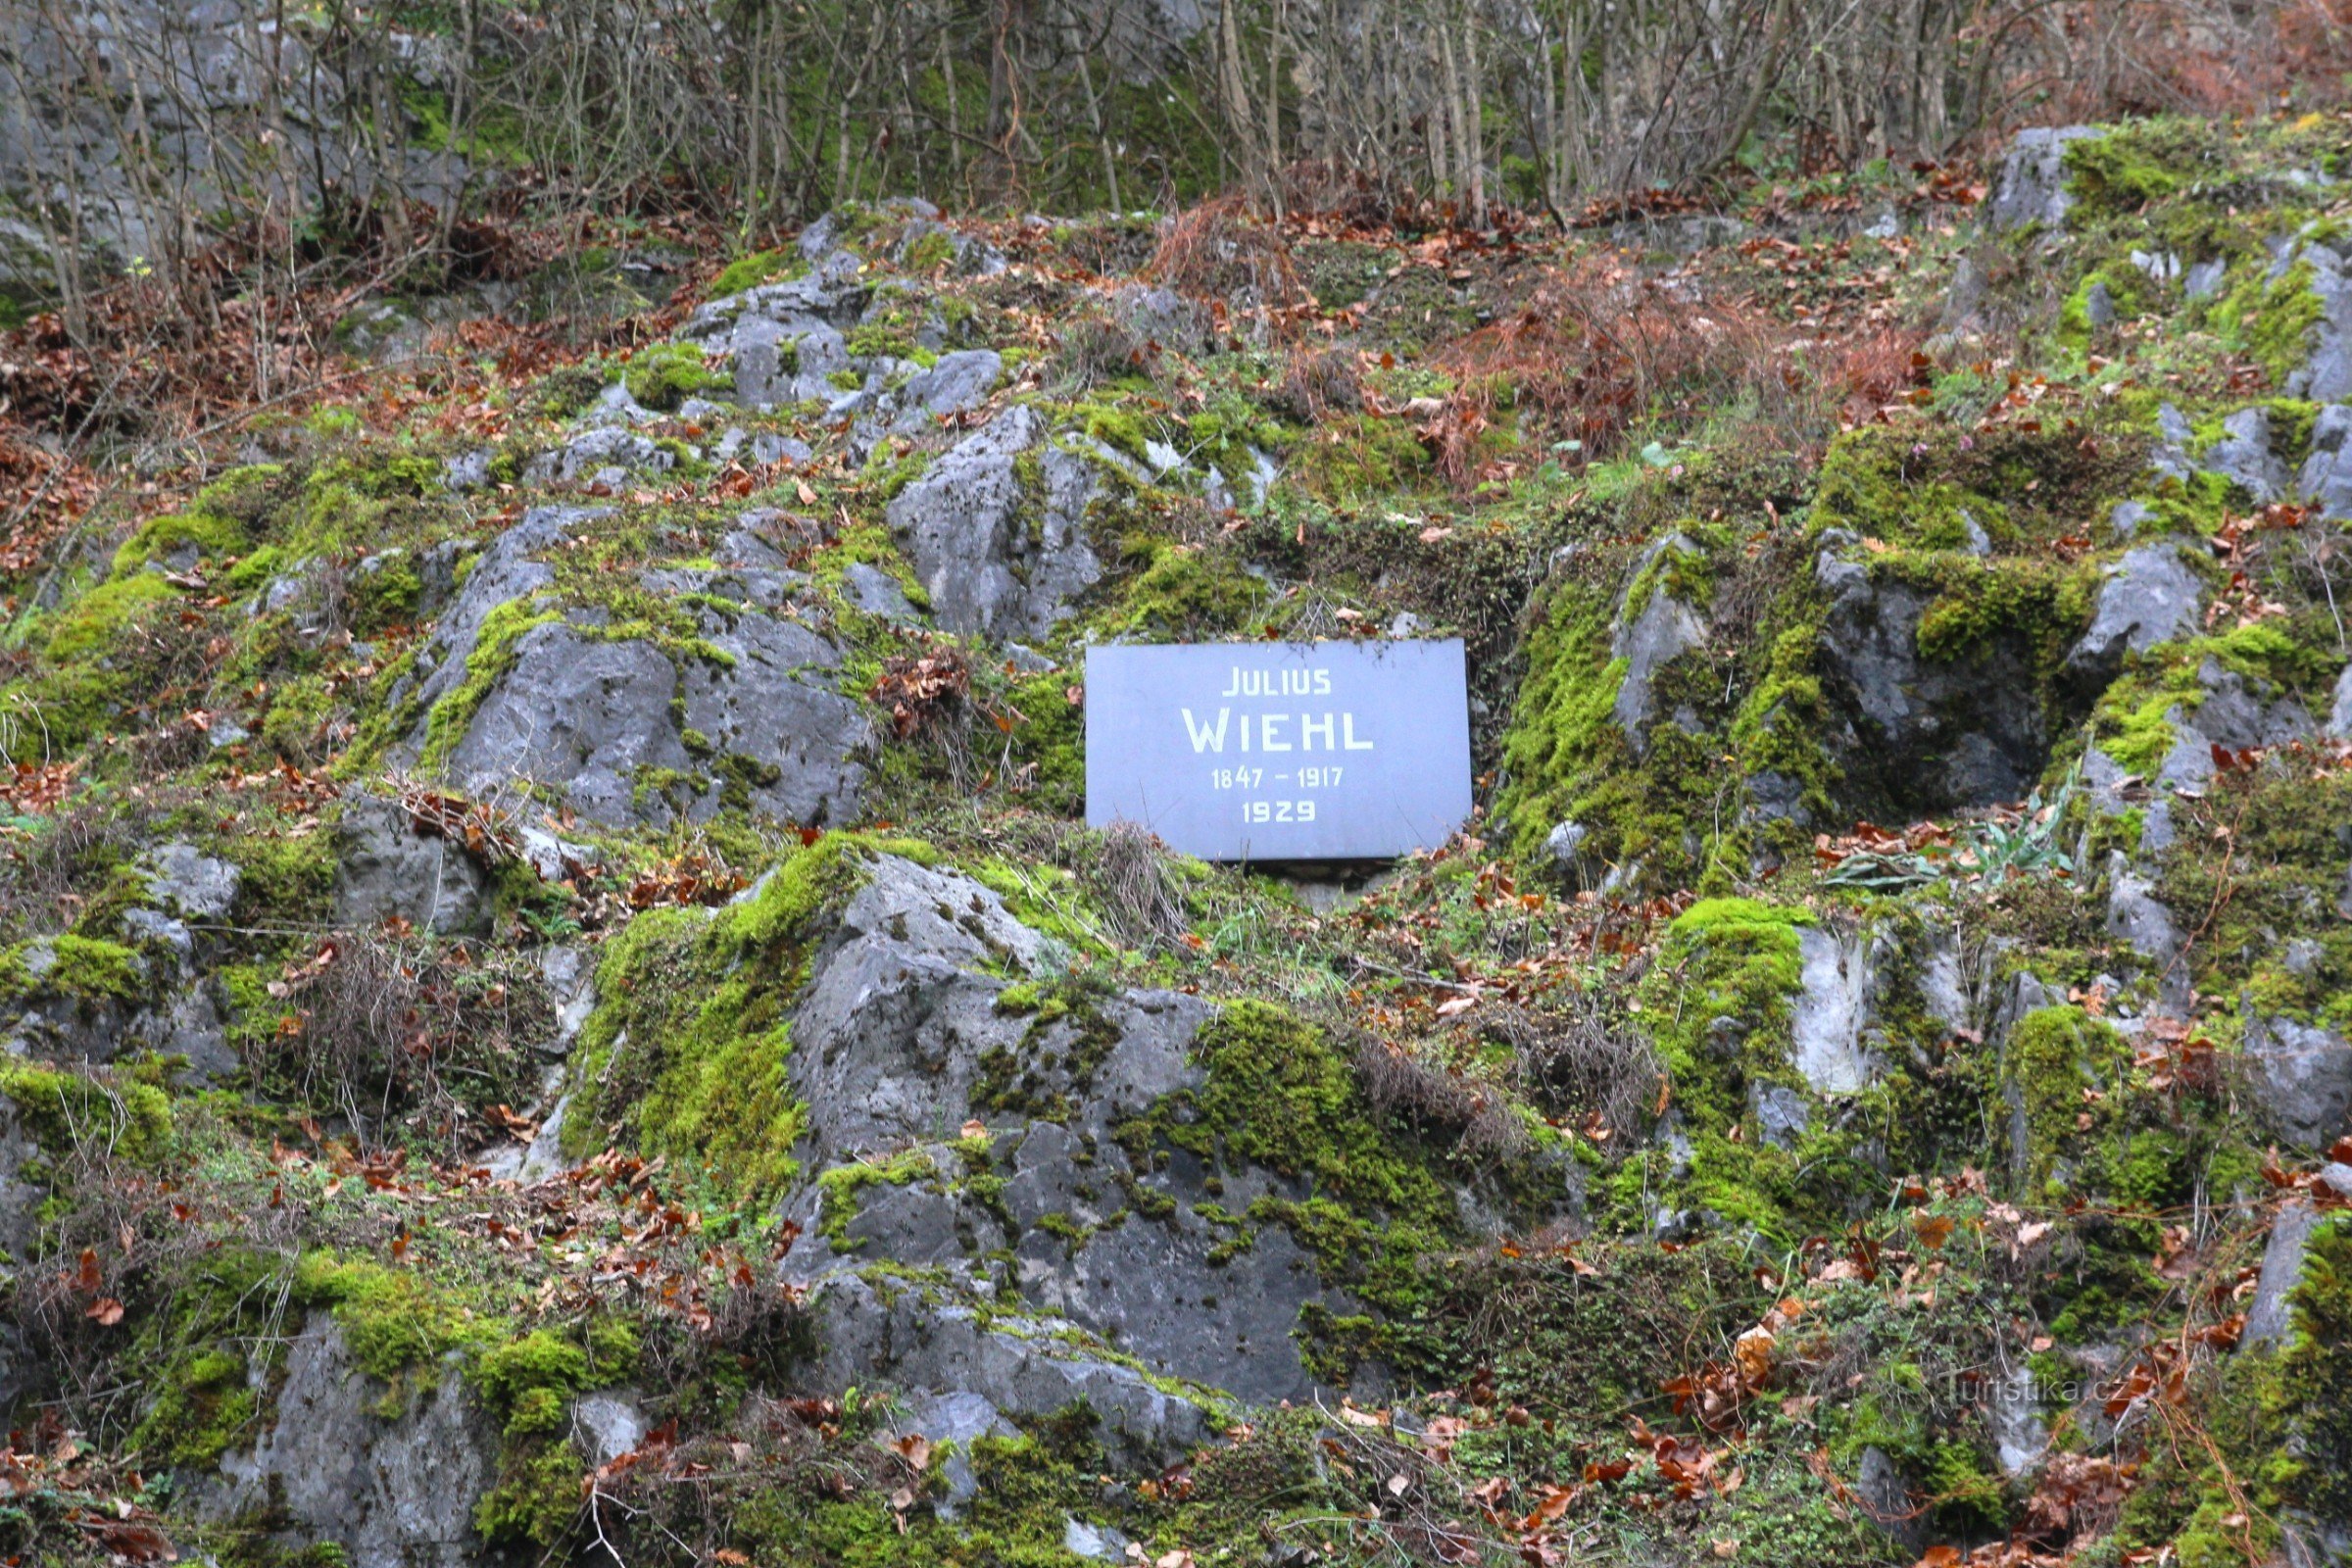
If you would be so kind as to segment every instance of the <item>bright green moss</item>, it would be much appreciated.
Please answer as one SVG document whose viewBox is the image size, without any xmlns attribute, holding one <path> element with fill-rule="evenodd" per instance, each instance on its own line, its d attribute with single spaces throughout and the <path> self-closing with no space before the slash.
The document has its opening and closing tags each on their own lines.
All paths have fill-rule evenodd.
<svg viewBox="0 0 2352 1568">
<path fill-rule="evenodd" d="M 422 583 L 407 551 L 394 551 L 372 558 L 371 568 L 355 574 L 347 585 L 354 630 L 369 636 L 412 619 L 422 598 Z"/>
<path fill-rule="evenodd" d="M 914 1148 L 878 1164 L 858 1162 L 837 1166 L 824 1171 L 817 1180 L 823 1199 L 821 1233 L 837 1252 L 850 1252 L 860 1244 L 847 1229 L 858 1215 L 862 1191 L 876 1185 L 903 1186 L 926 1179 L 936 1173 L 936 1164 L 928 1152 Z"/>
<path fill-rule="evenodd" d="M 1304 490 L 1336 507 L 1372 505 L 1425 484 L 1434 470 L 1429 455 L 1409 421 L 1363 415 L 1344 415 L 1323 421 L 1312 438 L 1297 442 L 1290 451 L 1290 474 Z"/>
<path fill-rule="evenodd" d="M 62 1153 L 86 1140 L 135 1161 L 153 1161 L 166 1152 L 172 1134 L 171 1102 L 162 1088 L 114 1073 L 75 1072 L 0 1057 L 0 1093 L 13 1102 L 25 1127 L 45 1150 Z"/>
<path fill-rule="evenodd" d="M 1152 536 L 1136 536 L 1124 542 L 1125 561 L 1142 567 L 1122 584 L 1115 605 L 1104 616 L 1104 629 L 1119 637 L 1174 640 L 1234 632 L 1246 626 L 1262 603 L 1266 589 L 1229 556 Z"/>
<path fill-rule="evenodd" d="M 1596 771 L 1624 750 L 1611 712 L 1625 674 L 1625 662 L 1610 658 L 1607 599 L 1590 586 L 1570 583 L 1553 592 L 1547 611 L 1526 640 L 1527 670 L 1502 747 L 1506 783 L 1496 809 L 1509 821 L 1518 854 L 1533 858 L 1554 825 L 1568 816 L 1575 799 Z"/>
<path fill-rule="evenodd" d="M 2279 1479 L 2281 1493 L 2293 1495 L 2314 1514 L 2334 1521 L 2352 1520 L 2352 1222 L 2338 1213 L 2317 1224 L 2306 1246 L 2303 1276 L 2291 1298 L 2295 1335 L 2281 1358 L 2278 1396 L 2299 1439 L 2290 1449 L 2294 1456 Z"/>
<path fill-rule="evenodd" d="M 2029 560 L 1974 561 L 1961 557 L 1898 563 L 1888 568 L 1940 590 L 1919 617 L 1915 641 L 1921 657 L 1938 662 L 1962 662 L 1981 655 L 1998 643 L 2026 643 L 2039 668 L 2052 670 L 2088 621 L 2096 580 L 2092 570 Z"/>
<path fill-rule="evenodd" d="M 21 944 L 0 954 L 0 996 L 24 996 L 37 993 L 96 1001 L 134 1001 L 144 988 L 144 965 L 136 950 L 116 943 L 65 933 L 37 944 L 50 955 L 47 969 L 36 975 L 28 960 L 35 944 Z"/>
<path fill-rule="evenodd" d="M 416 452 L 378 447 L 318 466 L 306 477 L 305 488 L 314 503 L 314 518 L 319 514 L 316 508 L 320 499 L 340 490 L 368 502 L 412 500 L 429 495 L 436 489 L 442 471 L 440 463 Z M 336 505 L 348 508 L 349 502 L 337 497 Z"/>
<path fill-rule="evenodd" d="M 467 1376 L 493 1413 L 505 1419 L 509 1433 L 548 1431 L 560 1424 L 564 1398 L 589 1384 L 589 1356 L 580 1346 L 543 1327 L 511 1341 L 484 1348 L 469 1364 Z"/>
<path fill-rule="evenodd" d="M 1786 1038 L 1791 999 L 1801 985 L 1802 965 L 1798 928 L 1816 923 L 1816 917 L 1801 906 L 1771 905 L 1747 898 L 1709 898 L 1693 904 L 1668 925 L 1659 979 L 1643 1005 L 1672 1008 L 1672 1020 L 1659 1025 L 1657 1038 L 1674 1085 L 1674 1099 L 1698 1127 L 1711 1130 L 1736 1124 L 1744 1115 L 1743 1076 L 1723 1071 L 1708 1034 L 1717 1019 L 1731 1018 L 1748 1043 L 1744 1055 L 1757 1066 L 1777 1062 Z"/>
<path fill-rule="evenodd" d="M 2082 1146 L 2086 1130 L 2079 1124 L 2085 1105 L 2083 1091 L 2101 1087 L 2128 1055 L 2112 1026 L 2073 1006 L 2055 1005 L 2034 1009 L 2017 1022 L 2008 1044 L 2008 1071 L 2024 1105 L 2030 1146 L 2027 1175 L 2035 1183 L 2052 1176 L 2059 1158 Z"/>
<path fill-rule="evenodd" d="M 498 1331 L 411 1269 L 387 1267 L 363 1258 L 344 1259 L 330 1250 L 306 1253 L 297 1265 L 294 1294 L 307 1303 L 330 1308 L 356 1364 L 368 1374 L 390 1382 L 412 1368 L 432 1363 L 448 1352 L 491 1343 Z"/>
<path fill-rule="evenodd" d="M 1960 551 L 1971 546 L 1971 521 L 1997 549 L 2018 539 L 2018 530 L 2001 496 L 1963 482 L 1955 475 L 1960 466 L 1943 451 L 1919 452 L 1911 432 L 1865 428 L 1838 435 L 1825 453 L 1809 516 L 1816 530 L 1833 524 L 1860 536 L 1931 551 Z"/>
<path fill-rule="evenodd" d="M 2128 321 L 2145 313 L 2150 304 L 2147 275 L 2130 265 L 2115 265 L 2096 270 L 2082 277 L 2061 307 L 2058 327 L 2058 341 L 2081 349 L 2097 328 L 2090 317 L 2090 304 L 2094 290 L 2104 290 L 2116 321 Z"/>
<path fill-rule="evenodd" d="M 515 599 L 497 606 L 484 616 L 466 663 L 465 679 L 435 704 L 426 717 L 425 739 L 419 755 L 419 767 L 437 772 L 463 738 L 476 712 L 498 683 L 513 667 L 517 657 L 515 645 L 527 631 L 561 618 L 561 612 L 528 599 Z"/>
<path fill-rule="evenodd" d="M 2333 679 L 2338 662 L 2327 649 L 2313 646 L 2273 622 L 2263 620 L 2216 636 L 2192 638 L 2150 652 L 2102 695 L 2092 719 L 2099 747 L 2128 771 L 2153 777 L 2175 745 L 2174 711 L 2191 716 L 2210 694 L 2199 672 L 2208 660 L 2244 678 L 2312 700 L 2320 698 Z"/>
<path fill-rule="evenodd" d="M 99 585 L 57 615 L 46 646 L 51 662 L 69 664 L 116 652 L 133 626 L 180 600 L 177 591 L 154 574 L 140 574 Z"/>
<path fill-rule="evenodd" d="M 44 656 L 31 671 L 0 689 L 0 697 L 16 716 L 20 728 L 53 750 L 69 749 L 112 726 L 122 705 L 137 695 L 136 655 L 146 644 L 147 633 L 173 613 L 182 602 L 178 591 L 157 573 L 137 572 L 94 587 L 50 616 Z"/>
<path fill-rule="evenodd" d="M 1196 1036 L 1195 1053 L 1205 1073 L 1200 1087 L 1172 1095 L 1115 1132 L 1134 1168 L 1148 1171 L 1166 1158 L 1162 1146 L 1185 1150 L 1216 1169 L 1254 1164 L 1303 1184 L 1309 1196 L 1298 1200 L 1267 1197 L 1250 1203 L 1245 1217 L 1255 1226 L 1280 1225 L 1318 1260 L 1323 1277 L 1386 1313 L 1408 1315 L 1426 1296 L 1421 1260 L 1446 1246 L 1458 1224 L 1450 1187 L 1429 1154 L 1403 1130 L 1384 1127 L 1365 1100 L 1352 1065 L 1318 1029 L 1266 1002 L 1230 1002 Z M 1385 1329 L 1367 1322 L 1343 1332 L 1325 1314 L 1301 1322 L 1322 1374 L 1343 1376 L 1360 1353 L 1377 1353 Z M 1165 1195 L 1135 1181 L 1126 1196 L 1143 1222 L 1169 1205 Z"/>
<path fill-rule="evenodd" d="M 707 368 L 701 348 L 691 343 L 662 343 L 640 351 L 625 367 L 622 381 L 631 398 L 643 407 L 662 412 L 675 411 L 688 397 L 732 384 L 728 376 Z"/>
<path fill-rule="evenodd" d="M 162 1388 L 132 1436 L 133 1446 L 152 1462 L 174 1465 L 208 1466 L 242 1437 L 257 1413 L 256 1396 L 247 1384 L 245 1361 L 238 1357 L 218 1349 L 193 1353 L 165 1376 Z"/>
<path fill-rule="evenodd" d="M 1115 451 L 1139 463 L 1148 461 L 1147 449 L 1148 435 L 1142 420 L 1129 409 L 1100 404 L 1089 404 L 1080 409 L 1081 425 L 1087 435 Z"/>
<path fill-rule="evenodd" d="M 631 1136 L 645 1152 L 707 1164 L 715 1178 L 749 1198 L 774 1195 L 799 1172 L 791 1152 L 804 1126 L 805 1108 L 792 1093 L 788 1072 L 791 1005 L 817 917 L 861 883 L 868 855 L 886 853 L 929 858 L 931 851 L 918 843 L 835 832 L 797 851 L 768 874 L 754 896 L 712 915 L 685 909 L 649 910 L 607 945 L 599 969 L 600 1006 L 583 1027 L 574 1069 L 582 1094 L 564 1130 L 566 1152 L 585 1153 L 610 1135 Z"/>
<path fill-rule="evenodd" d="M 150 562 L 192 546 L 201 557 L 216 558 L 236 554 L 245 546 L 244 532 L 238 523 L 226 517 L 201 513 L 160 515 L 140 527 L 115 554 L 112 569 L 117 576 L 126 575 Z"/>
<path fill-rule="evenodd" d="M 2164 126 L 2123 128 L 2069 142 L 2062 153 L 2070 189 L 2087 216 L 2130 213 L 2176 192 L 2187 177 L 2183 165 L 2193 167 L 2195 151 L 2184 137 L 2168 133 Z"/>
<path fill-rule="evenodd" d="M 906 270 L 915 273 L 929 273 L 949 265 L 955 259 L 955 242 L 947 230 L 935 227 L 927 230 L 907 246 L 899 264 Z"/>
<path fill-rule="evenodd" d="M 550 372 L 534 391 L 531 401 L 539 414 L 552 418 L 565 418 L 594 404 L 609 385 L 609 372 L 595 364 L 576 364 L 562 367 Z"/>
<path fill-rule="evenodd" d="M 1814 661 L 1818 632 L 1809 624 L 1783 629 L 1772 642 L 1761 677 L 1743 700 L 1731 727 L 1731 738 L 1743 774 L 1750 779 L 1769 774 L 1796 781 L 1799 807 L 1814 820 L 1828 820 L 1833 812 L 1831 792 L 1842 775 L 1821 741 L 1832 719 Z M 1794 841 L 1783 849 L 1795 850 Z M 1790 822 L 1788 834 L 1798 831 Z"/>
<path fill-rule="evenodd" d="M 1204 469 L 1213 466 L 1231 479 L 1251 472 L 1259 453 L 1279 453 L 1293 442 L 1297 434 L 1241 393 L 1227 387 L 1211 392 L 1202 407 L 1188 418 L 1189 445 L 1195 463 Z"/>
<path fill-rule="evenodd" d="M 474 1529 L 492 1546 L 537 1548 L 543 1552 L 563 1540 L 581 1513 L 588 1469 L 567 1443 L 543 1439 L 510 1452 L 502 1466 L 498 1484 L 479 1498 L 474 1509 Z"/>
<path fill-rule="evenodd" d="M 2314 272 L 2308 260 L 2298 260 L 2274 280 L 2266 279 L 2263 270 L 2247 267 L 2238 282 L 2210 308 L 2208 318 L 2230 346 L 2261 363 L 2276 384 L 2281 384 L 2308 361 L 2312 340 L 2323 316 L 2321 301 L 2313 286 Z"/>
<path fill-rule="evenodd" d="M 1693 546 L 1687 534 L 1677 531 L 1628 585 L 1617 616 L 1628 625 L 1639 618 L 1654 596 L 1663 593 L 1668 599 L 1702 611 L 1711 603 L 1714 593 L 1713 567 L 1706 550 Z"/>
<path fill-rule="evenodd" d="M 845 347 L 853 358 L 911 359 L 917 351 L 912 337 L 904 327 L 885 320 L 864 322 L 853 329 L 846 338 Z"/>
<path fill-rule="evenodd" d="M 751 252 L 730 262 L 712 281 L 709 298 L 724 298 L 770 282 L 787 281 L 806 273 L 806 264 L 792 248 Z"/>
</svg>

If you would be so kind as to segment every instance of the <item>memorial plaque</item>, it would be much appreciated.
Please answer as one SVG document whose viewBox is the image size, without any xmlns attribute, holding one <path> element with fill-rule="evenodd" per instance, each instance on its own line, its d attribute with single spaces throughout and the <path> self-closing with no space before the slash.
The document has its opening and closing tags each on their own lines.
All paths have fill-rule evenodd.
<svg viewBox="0 0 2352 1568">
<path fill-rule="evenodd" d="M 1096 827 L 1124 819 L 1146 825 L 1179 852 L 1218 860 L 1351 859 L 1393 857 L 1439 844 L 1466 821 L 1472 805 L 1464 652 L 1460 640 L 1104 646 L 1088 651 L 1086 671 L 1087 819 Z"/>
</svg>

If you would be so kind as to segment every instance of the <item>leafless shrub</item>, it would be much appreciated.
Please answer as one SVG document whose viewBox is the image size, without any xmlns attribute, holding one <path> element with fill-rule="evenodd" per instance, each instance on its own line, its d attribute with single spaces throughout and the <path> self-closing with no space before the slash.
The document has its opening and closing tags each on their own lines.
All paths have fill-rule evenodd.
<svg viewBox="0 0 2352 1568">
<path fill-rule="evenodd" d="M 1301 290 L 1283 230 L 1252 218 L 1245 201 L 1230 195 L 1204 203 L 1175 218 L 1166 225 L 1152 258 L 1144 270 L 1145 276 L 1188 297 L 1231 302 L 1241 309 L 1291 304 Z"/>
<path fill-rule="evenodd" d="M 28 790 L 46 778 L 57 800 L 43 794 L 29 800 L 11 790 L 9 805 L 41 818 L 24 837 L 11 840 L 0 863 L 0 939 L 13 940 L 59 931 L 73 923 L 87 900 L 114 870 L 154 843 L 150 826 L 155 818 L 184 805 L 194 792 L 169 787 L 119 800 L 63 802 L 75 770 L 65 763 L 20 775 L 18 785 Z"/>
<path fill-rule="evenodd" d="M 277 991 L 294 1009 L 286 1028 L 246 1045 L 247 1065 L 260 1079 L 282 1082 L 304 1102 L 340 1114 L 364 1144 L 384 1143 L 396 1126 L 451 1149 L 464 1148 L 491 1130 L 476 1115 L 494 1103 L 514 1103 L 528 1097 L 529 1042 L 547 1037 L 553 1026 L 552 1009 L 526 955 L 492 950 L 480 953 L 389 926 L 333 937 L 277 982 Z"/>
<path fill-rule="evenodd" d="M 1472 1160 L 1503 1162 L 1526 1152 L 1530 1138 L 1501 1088 L 1459 1076 L 1426 1060 L 1399 1045 L 1367 1036 L 1358 1042 L 1354 1060 L 1359 1083 L 1376 1111 L 1412 1125 L 1425 1136 L 1452 1137 L 1457 1153 Z"/>
<path fill-rule="evenodd" d="M 1363 406 L 1353 352 L 1332 346 L 1318 351 L 1299 352 L 1289 357 L 1285 377 L 1273 400 L 1279 409 L 1300 422 L 1312 424 L 1333 411 L 1352 412 Z"/>
<path fill-rule="evenodd" d="M 1089 868 L 1088 879 L 1121 942 L 1135 948 L 1174 944 L 1191 928 L 1191 917 L 1168 861 L 1168 851 L 1149 829 L 1137 824 L 1120 820 L 1104 830 L 1100 858 Z"/>
<path fill-rule="evenodd" d="M 1077 392 L 1126 376 L 1152 371 L 1157 360 L 1157 349 L 1126 323 L 1110 314 L 1086 314 L 1071 320 L 1061 331 L 1055 349 L 1055 385 L 1068 392 Z"/>
<path fill-rule="evenodd" d="M 1641 1126 L 1664 1080 L 1664 1070 L 1648 1041 L 1637 1031 L 1614 1026 L 1593 1003 L 1579 998 L 1564 1008 L 1539 1014 L 1503 1004 L 1487 1008 L 1486 1033 L 1514 1052 L 1523 1089 L 1554 1099 L 1561 1107 L 1593 1115 L 1617 1136 L 1628 1135 Z"/>
</svg>

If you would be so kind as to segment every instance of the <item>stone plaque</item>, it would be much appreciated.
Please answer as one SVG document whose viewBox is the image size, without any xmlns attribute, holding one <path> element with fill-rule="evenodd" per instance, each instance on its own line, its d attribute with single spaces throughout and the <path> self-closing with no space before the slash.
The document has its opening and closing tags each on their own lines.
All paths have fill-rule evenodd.
<svg viewBox="0 0 2352 1568">
<path fill-rule="evenodd" d="M 1148 826 L 1176 850 L 1207 859 L 1265 860 L 1380 858 L 1438 845 L 1466 821 L 1472 805 L 1464 651 L 1460 640 L 1104 646 L 1088 651 L 1086 673 L 1087 819 L 1097 827 L 1124 818 Z"/>
</svg>

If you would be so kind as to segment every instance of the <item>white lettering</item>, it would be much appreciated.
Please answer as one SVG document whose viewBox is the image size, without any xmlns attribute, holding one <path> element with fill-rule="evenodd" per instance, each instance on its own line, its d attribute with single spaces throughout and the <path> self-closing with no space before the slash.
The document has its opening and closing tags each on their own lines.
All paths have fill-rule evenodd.
<svg viewBox="0 0 2352 1568">
<path fill-rule="evenodd" d="M 1353 730 L 1353 713 L 1349 712 L 1342 715 L 1343 723 L 1343 749 L 1348 751 L 1374 749 L 1374 742 L 1366 740 L 1360 742 L 1355 738 Z"/>
<path fill-rule="evenodd" d="M 1318 721 L 1313 715 L 1301 715 L 1302 731 L 1300 741 L 1300 751 L 1312 751 L 1315 736 L 1320 732 L 1323 742 L 1323 749 L 1327 752 L 1334 749 L 1334 720 L 1332 715 L 1326 711 Z"/>
<path fill-rule="evenodd" d="M 1278 740 L 1277 726 L 1288 722 L 1292 715 L 1276 713 L 1260 715 L 1261 750 L 1268 752 L 1290 752 L 1294 747 L 1286 740 Z"/>
<path fill-rule="evenodd" d="M 1192 710 L 1188 708 L 1181 710 L 1195 753 L 1199 754 L 1206 750 L 1222 753 L 1230 709 L 1220 709 L 1213 729 L 1204 723 L 1196 723 Z M 1248 725 L 1245 719 L 1245 734 Z"/>
</svg>

